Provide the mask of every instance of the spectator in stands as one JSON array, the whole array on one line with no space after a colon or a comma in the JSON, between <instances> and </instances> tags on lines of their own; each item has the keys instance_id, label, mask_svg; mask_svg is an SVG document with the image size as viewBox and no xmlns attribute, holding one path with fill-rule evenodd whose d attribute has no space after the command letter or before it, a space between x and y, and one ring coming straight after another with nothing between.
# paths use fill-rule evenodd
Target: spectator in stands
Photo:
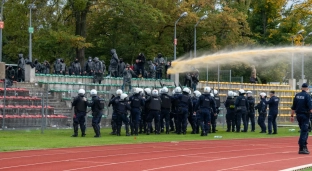
<instances>
[{"instance_id":1,"label":"spectator in stands","mask_svg":"<svg viewBox=\"0 0 312 171\"><path fill-rule=\"evenodd\" d=\"M7 84L9 87L13 85L13 82L15 78L15 71L12 66L9 66L5 69L7 69L7 78L9 81Z\"/></svg>"},{"instance_id":2,"label":"spectator in stands","mask_svg":"<svg viewBox=\"0 0 312 171\"><path fill-rule=\"evenodd\" d=\"M45 60L42 66L42 73L45 74L50 74L50 68L51 70L49 62Z\"/></svg>"},{"instance_id":3,"label":"spectator in stands","mask_svg":"<svg viewBox=\"0 0 312 171\"><path fill-rule=\"evenodd\" d=\"M24 81L24 77L22 68L18 67L17 74L17 81L19 82L23 82Z\"/></svg>"},{"instance_id":4,"label":"spectator in stands","mask_svg":"<svg viewBox=\"0 0 312 171\"><path fill-rule=\"evenodd\" d=\"M21 53L17 56L19 56L18 65L19 69L20 67L21 76L21 80L24 81L25 75L25 59L23 58L23 54Z\"/></svg>"},{"instance_id":5,"label":"spectator in stands","mask_svg":"<svg viewBox=\"0 0 312 171\"><path fill-rule=\"evenodd\" d=\"M191 87L192 83L192 79L190 71L189 73L188 71L185 75L184 86Z\"/></svg>"},{"instance_id":6,"label":"spectator in stands","mask_svg":"<svg viewBox=\"0 0 312 171\"><path fill-rule=\"evenodd\" d=\"M126 64L124 63L123 58L120 58L119 62L118 71L118 77L122 77L123 76L123 72L125 68Z\"/></svg>"},{"instance_id":7,"label":"spectator in stands","mask_svg":"<svg viewBox=\"0 0 312 171\"><path fill-rule=\"evenodd\" d=\"M138 72L138 61L137 58L134 65L133 63L133 70L136 75L138 75L137 70Z\"/></svg>"},{"instance_id":8,"label":"spectator in stands","mask_svg":"<svg viewBox=\"0 0 312 171\"><path fill-rule=\"evenodd\" d=\"M37 59L36 58L34 62L35 68L35 73L41 73L41 69L42 70L40 62L39 63Z\"/></svg>"},{"instance_id":9,"label":"spectator in stands","mask_svg":"<svg viewBox=\"0 0 312 171\"><path fill-rule=\"evenodd\" d=\"M79 61L77 57L74 62L72 64L72 75L81 75L81 63L80 65Z\"/></svg>"},{"instance_id":10,"label":"spectator in stands","mask_svg":"<svg viewBox=\"0 0 312 171\"><path fill-rule=\"evenodd\" d=\"M156 72L155 67L151 60L150 60L147 62L148 66L146 71L147 73L147 78L150 78L155 79L155 74Z\"/></svg>"},{"instance_id":11,"label":"spectator in stands","mask_svg":"<svg viewBox=\"0 0 312 171\"><path fill-rule=\"evenodd\" d=\"M193 91L195 91L199 81L199 72L200 71L196 70L192 73L191 74L191 82Z\"/></svg>"},{"instance_id":12,"label":"spectator in stands","mask_svg":"<svg viewBox=\"0 0 312 171\"><path fill-rule=\"evenodd\" d=\"M110 62L110 73L111 77L118 77L118 69L119 61L118 56L115 49L111 49L111 54L112 56Z\"/></svg>"},{"instance_id":13,"label":"spectator in stands","mask_svg":"<svg viewBox=\"0 0 312 171\"><path fill-rule=\"evenodd\" d=\"M92 57L89 57L87 62L85 63L84 70L84 74L88 76L93 76L94 72L94 62L92 61Z\"/></svg>"},{"instance_id":14,"label":"spectator in stands","mask_svg":"<svg viewBox=\"0 0 312 171\"><path fill-rule=\"evenodd\" d=\"M138 57L137 58L138 61L137 66L137 71L136 71L138 75L138 77L144 77L144 71L145 61L146 59L143 53L139 53Z\"/></svg>"},{"instance_id":15,"label":"spectator in stands","mask_svg":"<svg viewBox=\"0 0 312 171\"><path fill-rule=\"evenodd\" d=\"M169 79L171 78L170 74L167 73L168 70L171 66L171 61L168 61L166 65L165 66L165 70L166 78Z\"/></svg>"},{"instance_id":16,"label":"spectator in stands","mask_svg":"<svg viewBox=\"0 0 312 171\"><path fill-rule=\"evenodd\" d=\"M98 57L95 57L94 60L93 68L94 70L94 76L93 83L94 83L98 82L100 85L103 78L103 65L101 61L99 61Z\"/></svg>"},{"instance_id":17,"label":"spectator in stands","mask_svg":"<svg viewBox=\"0 0 312 171\"><path fill-rule=\"evenodd\" d=\"M63 59L60 59L61 67L61 69L60 74L61 74L65 75L66 73L67 67L66 69L66 64Z\"/></svg>"},{"instance_id":18,"label":"spectator in stands","mask_svg":"<svg viewBox=\"0 0 312 171\"><path fill-rule=\"evenodd\" d=\"M131 83L132 76L136 76L136 75L133 70L130 69L130 65L128 64L127 64L125 69L123 73L123 81L122 90L124 90L125 86L129 86L129 90L128 90L129 92L132 88Z\"/></svg>"},{"instance_id":19,"label":"spectator in stands","mask_svg":"<svg viewBox=\"0 0 312 171\"><path fill-rule=\"evenodd\" d=\"M54 73L56 74L60 74L61 73L62 65L60 61L60 59L57 59L55 63L54 64Z\"/></svg>"},{"instance_id":20,"label":"spectator in stands","mask_svg":"<svg viewBox=\"0 0 312 171\"><path fill-rule=\"evenodd\" d=\"M160 52L157 56L157 57L154 62L156 66L156 79L162 79L162 75L165 63L165 59L164 59L162 54Z\"/></svg>"}]
</instances>

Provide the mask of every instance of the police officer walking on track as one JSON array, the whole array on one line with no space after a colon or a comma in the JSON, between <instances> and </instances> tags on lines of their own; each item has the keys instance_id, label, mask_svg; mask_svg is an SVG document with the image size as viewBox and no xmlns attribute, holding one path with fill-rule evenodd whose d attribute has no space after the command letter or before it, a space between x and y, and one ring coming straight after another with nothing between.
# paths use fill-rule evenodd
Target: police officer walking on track
<instances>
[{"instance_id":1,"label":"police officer walking on track","mask_svg":"<svg viewBox=\"0 0 312 171\"><path fill-rule=\"evenodd\" d=\"M233 91L229 91L228 94L228 96L225 102L225 107L227 111L226 116L227 127L227 131L225 132L231 132L232 129L232 132L235 132L235 102L234 93Z\"/></svg>"},{"instance_id":2,"label":"police officer walking on track","mask_svg":"<svg viewBox=\"0 0 312 171\"><path fill-rule=\"evenodd\" d=\"M202 133L201 131L201 136L207 136L208 132L208 127L210 123L210 121L211 115L217 114L216 113L215 101L214 100L210 95L211 88L210 87L206 87L204 88L204 92L199 98L199 100L195 109L199 109L200 110L195 113L199 112L201 117L200 116L201 127Z\"/></svg>"},{"instance_id":3,"label":"police officer walking on track","mask_svg":"<svg viewBox=\"0 0 312 171\"><path fill-rule=\"evenodd\" d=\"M140 92L141 93L142 93L140 88L135 88L134 91L134 95L129 98L129 100L131 103L131 119L133 123L132 128L135 129L130 131L136 135L136 136L138 135L138 131L141 118L141 108L144 107L145 101L141 96Z\"/></svg>"},{"instance_id":4,"label":"police officer walking on track","mask_svg":"<svg viewBox=\"0 0 312 171\"><path fill-rule=\"evenodd\" d=\"M122 121L125 125L126 129L126 136L130 136L129 131L129 122L128 115L129 114L126 112L131 110L128 99L127 100L128 95L126 94L121 94L120 99L117 104L117 136L120 136L121 131Z\"/></svg>"},{"instance_id":5,"label":"police officer walking on track","mask_svg":"<svg viewBox=\"0 0 312 171\"><path fill-rule=\"evenodd\" d=\"M243 120L244 128L245 129L241 132L247 132L247 128L246 117L249 105L249 104L245 96L244 97L245 91L242 89L239 90L239 95L236 100L235 102L236 112L236 132L240 132L241 124L241 120Z\"/></svg>"},{"instance_id":6,"label":"police officer walking on track","mask_svg":"<svg viewBox=\"0 0 312 171\"><path fill-rule=\"evenodd\" d=\"M220 112L220 109L219 109L221 105L220 98L219 94L218 96L218 92L217 90L213 90L213 99L215 100L216 110L216 115L211 115L211 124L210 124L212 129L210 129L212 133L215 133L216 131L216 124L219 112Z\"/></svg>"},{"instance_id":7,"label":"police officer walking on track","mask_svg":"<svg viewBox=\"0 0 312 171\"><path fill-rule=\"evenodd\" d=\"M250 119L251 125L251 132L255 132L255 100L252 96L252 92L251 91L247 91L247 98L249 105L249 109L246 117L247 129L248 131L248 125Z\"/></svg>"},{"instance_id":8,"label":"police officer walking on track","mask_svg":"<svg viewBox=\"0 0 312 171\"><path fill-rule=\"evenodd\" d=\"M153 118L154 119L155 125L155 134L160 134L159 131L160 131L159 128L160 113L161 109L161 100L158 94L158 90L153 90L150 97L147 100L146 98L146 103L150 104L149 105L149 113L147 117L147 122L148 126L147 131L147 136L148 134L149 136L152 125Z\"/></svg>"},{"instance_id":9,"label":"police officer walking on track","mask_svg":"<svg viewBox=\"0 0 312 171\"><path fill-rule=\"evenodd\" d=\"M270 91L270 100L265 102L267 103L266 104L270 105L269 106L268 124L268 134L272 134L272 124L273 126L273 130L274 130L273 134L277 134L277 126L276 119L278 114L278 110L279 98L275 96L275 91Z\"/></svg>"},{"instance_id":10,"label":"police officer walking on track","mask_svg":"<svg viewBox=\"0 0 312 171\"><path fill-rule=\"evenodd\" d=\"M310 113L312 113L311 97L310 96L307 92L308 90L308 86L305 82L303 85L302 83L302 92L299 93L295 95L293 102L291 116L293 118L295 112L301 129L300 134L299 143L298 141L299 147L299 154L307 154L311 153L308 150L307 145L307 141L309 134L308 130Z\"/></svg>"},{"instance_id":11,"label":"police officer walking on track","mask_svg":"<svg viewBox=\"0 0 312 171\"><path fill-rule=\"evenodd\" d=\"M78 92L78 95L74 100L72 104L72 107L75 107L74 110L75 113L73 118L73 122L74 134L73 133L72 137L77 137L78 135L78 124L80 127L82 135L80 136L85 137L86 134L85 133L86 128L85 123L85 119L87 107L87 99L83 96L85 95L85 91L84 89L80 89Z\"/></svg>"},{"instance_id":12,"label":"police officer walking on track","mask_svg":"<svg viewBox=\"0 0 312 171\"><path fill-rule=\"evenodd\" d=\"M93 88L90 92L92 99L91 103L86 104L90 107L91 107L93 119L92 117L92 126L94 130L95 134L94 138L95 137L99 137L101 136L100 132L100 128L99 123L101 122L102 114L103 114L102 111L104 108L104 100L99 98L97 95L97 91L94 89Z\"/></svg>"}]
</instances>

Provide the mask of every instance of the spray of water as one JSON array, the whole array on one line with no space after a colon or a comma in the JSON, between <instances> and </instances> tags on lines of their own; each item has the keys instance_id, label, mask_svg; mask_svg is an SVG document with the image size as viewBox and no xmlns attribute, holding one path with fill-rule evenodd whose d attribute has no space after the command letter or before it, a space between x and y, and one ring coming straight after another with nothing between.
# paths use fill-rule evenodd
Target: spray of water
<instances>
[{"instance_id":1,"label":"spray of water","mask_svg":"<svg viewBox=\"0 0 312 171\"><path fill-rule=\"evenodd\" d=\"M233 64L237 63L258 64L260 61L262 66L268 66L276 64L282 62L291 62L291 56L293 55L295 59L302 56L303 53L307 54L312 52L312 48L308 47L285 47L281 48L267 48L263 49L243 50L232 51L228 52L224 52L224 51L209 55L203 55L203 56L191 59L186 59L186 57L182 57L172 62L172 67L168 71L169 74L188 72L193 71L195 67L198 69L207 67L207 65L212 66L217 66L217 64Z\"/></svg>"}]
</instances>

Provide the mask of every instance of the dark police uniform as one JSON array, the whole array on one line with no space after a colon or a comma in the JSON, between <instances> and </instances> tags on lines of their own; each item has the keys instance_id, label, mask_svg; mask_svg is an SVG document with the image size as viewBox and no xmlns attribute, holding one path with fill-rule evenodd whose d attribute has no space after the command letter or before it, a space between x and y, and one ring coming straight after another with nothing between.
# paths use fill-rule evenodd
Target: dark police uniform
<instances>
[{"instance_id":1,"label":"dark police uniform","mask_svg":"<svg viewBox=\"0 0 312 171\"><path fill-rule=\"evenodd\" d=\"M199 97L194 96L191 98L193 106L193 111L189 117L189 122L191 123L192 129L192 134L198 134L199 132L199 128L201 124L200 121L200 116L199 112L196 111L199 109L196 109L197 104L199 100ZM197 113L194 113L195 112Z\"/></svg>"},{"instance_id":2,"label":"dark police uniform","mask_svg":"<svg viewBox=\"0 0 312 171\"><path fill-rule=\"evenodd\" d=\"M258 115L259 113L258 120L258 125L260 126L261 130L260 134L261 133L266 133L266 128L265 121L267 114L267 109L266 100L265 98L261 98L260 101L255 108L256 109L258 110Z\"/></svg>"},{"instance_id":3,"label":"dark police uniform","mask_svg":"<svg viewBox=\"0 0 312 171\"><path fill-rule=\"evenodd\" d=\"M216 110L215 103L214 99L211 97L209 93L205 94L202 94L199 98L199 100L195 109L199 109L200 116L201 129L202 131L201 136L207 136L208 132L208 126L209 128L210 120L211 116L209 115L213 115L216 114Z\"/></svg>"},{"instance_id":4,"label":"dark police uniform","mask_svg":"<svg viewBox=\"0 0 312 171\"><path fill-rule=\"evenodd\" d=\"M128 111L132 110L127 100L121 100L121 99L117 102L116 106L117 124L117 136L121 136L120 135L121 130L122 122L125 124L126 130L126 136L130 136L129 131L129 122L127 110Z\"/></svg>"},{"instance_id":5,"label":"dark police uniform","mask_svg":"<svg viewBox=\"0 0 312 171\"><path fill-rule=\"evenodd\" d=\"M149 111L149 103L145 102L145 104L142 110L141 115L140 126L139 130L140 129L139 133L147 133L147 118ZM146 93L145 95L145 99L147 99L151 96Z\"/></svg>"},{"instance_id":6,"label":"dark police uniform","mask_svg":"<svg viewBox=\"0 0 312 171\"><path fill-rule=\"evenodd\" d=\"M220 96L216 95L212 98L215 100L216 110L216 114L218 115L211 115L211 121L210 128L211 128L213 129L209 129L209 133L211 131L213 133L217 132L216 131L216 121L220 110L219 109L221 104L219 103L221 103L220 100Z\"/></svg>"},{"instance_id":7,"label":"dark police uniform","mask_svg":"<svg viewBox=\"0 0 312 171\"><path fill-rule=\"evenodd\" d=\"M226 116L227 128L227 132L230 132L232 128L232 132L236 131L235 130L235 102L236 99L233 97L229 97L231 96L227 97L226 101L225 102L225 107L227 111Z\"/></svg>"},{"instance_id":8,"label":"dark police uniform","mask_svg":"<svg viewBox=\"0 0 312 171\"><path fill-rule=\"evenodd\" d=\"M87 102L83 100L84 95L78 95L74 100L72 104L72 107L74 107L74 113L75 113L73 118L73 122L74 134L73 133L72 137L77 137L78 135L78 124L80 127L82 135L80 136L84 137L86 135L85 132L86 128L85 123L85 119L87 107Z\"/></svg>"},{"instance_id":9,"label":"dark police uniform","mask_svg":"<svg viewBox=\"0 0 312 171\"><path fill-rule=\"evenodd\" d=\"M92 117L92 126L96 135L93 137L99 137L101 136L100 132L100 128L99 124L101 121L102 116L103 114L102 110L104 109L104 100L99 98L98 96L93 96L91 102L87 104L90 108L91 107L93 119Z\"/></svg>"},{"instance_id":10,"label":"dark police uniform","mask_svg":"<svg viewBox=\"0 0 312 171\"><path fill-rule=\"evenodd\" d=\"M114 97L114 96L110 99L108 107L109 105L109 108L111 104L113 108L112 118L111 120L112 130L111 135L116 135L117 131L117 104L120 99L120 96Z\"/></svg>"},{"instance_id":11,"label":"dark police uniform","mask_svg":"<svg viewBox=\"0 0 312 171\"><path fill-rule=\"evenodd\" d=\"M241 126L241 120L243 120L244 128L243 132L247 132L247 129L246 116L249 105L247 100L244 94L240 94L237 98L235 102L236 116L236 132L240 132Z\"/></svg>"},{"instance_id":12,"label":"dark police uniform","mask_svg":"<svg viewBox=\"0 0 312 171\"><path fill-rule=\"evenodd\" d=\"M248 102L249 106L249 108L246 119L247 127L247 131L248 129L248 124L250 119L251 125L251 132L254 132L255 130L255 99L251 96L249 97L247 97Z\"/></svg>"},{"instance_id":13,"label":"dark police uniform","mask_svg":"<svg viewBox=\"0 0 312 171\"><path fill-rule=\"evenodd\" d=\"M278 110L279 98L275 96L272 96L269 101L265 101L267 102L265 103L269 105L268 124L268 134L272 134L272 124L273 126L273 130L274 130L273 134L277 134L277 126L276 119L278 114Z\"/></svg>"},{"instance_id":14,"label":"dark police uniform","mask_svg":"<svg viewBox=\"0 0 312 171\"><path fill-rule=\"evenodd\" d=\"M140 93L137 93L130 97L129 100L131 103L131 121L132 119L131 126L131 133L135 133L133 134L138 135L138 130L141 118L141 108L144 107L145 103L144 99L141 97Z\"/></svg>"},{"instance_id":15,"label":"dark police uniform","mask_svg":"<svg viewBox=\"0 0 312 171\"><path fill-rule=\"evenodd\" d=\"M191 99L188 93L182 92L184 93L177 96L178 100L177 120L177 126L176 124L177 134L186 134L187 124L187 120L189 113L193 111L193 107Z\"/></svg>"},{"instance_id":16,"label":"dark police uniform","mask_svg":"<svg viewBox=\"0 0 312 171\"><path fill-rule=\"evenodd\" d=\"M164 124L163 120L165 119L166 132L166 134L169 134L170 115L171 108L172 104L172 97L167 94L161 94L160 99L161 97L161 107L160 122L161 126L160 124L162 131L164 128Z\"/></svg>"},{"instance_id":17,"label":"dark police uniform","mask_svg":"<svg viewBox=\"0 0 312 171\"><path fill-rule=\"evenodd\" d=\"M309 120L310 110L312 110L311 99L310 95L307 92L303 91L295 95L293 102L292 110L295 110L296 115L301 129L300 136L298 143L300 147L300 149L299 151L303 150L304 148L307 149L307 142L309 131L308 133Z\"/></svg>"},{"instance_id":18,"label":"dark police uniform","mask_svg":"<svg viewBox=\"0 0 312 171\"><path fill-rule=\"evenodd\" d=\"M151 130L152 124L153 119L155 123L155 134L159 134L159 122L160 118L161 104L161 98L158 96L151 96L146 100L146 104L147 102L149 106L149 112L147 118L147 135L149 135Z\"/></svg>"}]
</instances>

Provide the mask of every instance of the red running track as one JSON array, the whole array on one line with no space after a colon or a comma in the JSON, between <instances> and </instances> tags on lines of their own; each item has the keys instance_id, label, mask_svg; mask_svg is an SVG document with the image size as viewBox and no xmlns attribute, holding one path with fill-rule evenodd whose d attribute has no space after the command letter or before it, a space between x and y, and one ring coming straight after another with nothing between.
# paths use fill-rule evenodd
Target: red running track
<instances>
[{"instance_id":1,"label":"red running track","mask_svg":"<svg viewBox=\"0 0 312 171\"><path fill-rule=\"evenodd\" d=\"M134 171L156 171L161 170L172 171L176 170L181 171L208 171L217 170L221 171L230 170L263 170L267 171L272 170L279 170L293 167L312 163L312 155L298 155L297 137L289 138L274 138L252 139L228 140L218 140L196 141L176 142L154 143L123 145L112 145L100 146L41 150L10 152L0 153L0 171L4 170L8 171L27 170L38 170L42 171L49 170L62 170L66 171L89 170Z\"/></svg>"}]
</instances>

